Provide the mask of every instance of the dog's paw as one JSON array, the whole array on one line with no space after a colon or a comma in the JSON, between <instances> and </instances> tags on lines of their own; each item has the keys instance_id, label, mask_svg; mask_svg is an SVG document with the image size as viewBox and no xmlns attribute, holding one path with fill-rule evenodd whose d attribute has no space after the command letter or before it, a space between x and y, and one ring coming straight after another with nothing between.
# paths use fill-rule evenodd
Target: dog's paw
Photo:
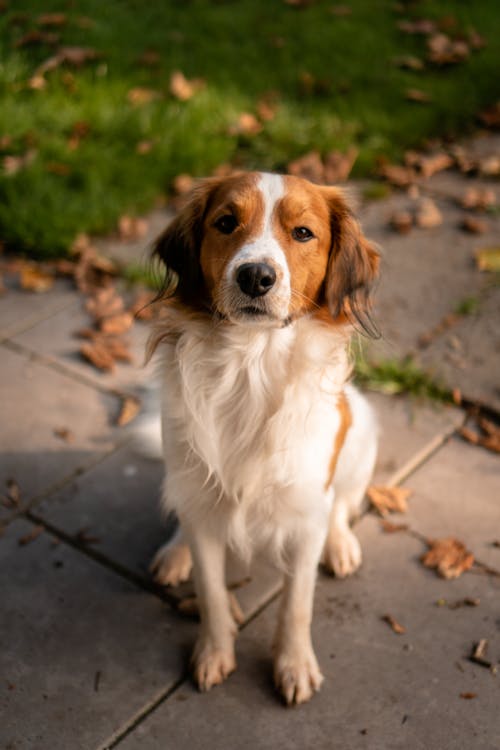
<instances>
[{"instance_id":1,"label":"dog's paw","mask_svg":"<svg viewBox=\"0 0 500 750\"><path fill-rule=\"evenodd\" d=\"M320 670L314 653L310 649L296 653L285 651L279 652L274 662L274 679L276 687L282 693L287 705L303 703L311 699L315 692L319 690L324 678Z\"/></svg>"},{"instance_id":2,"label":"dog's paw","mask_svg":"<svg viewBox=\"0 0 500 750\"><path fill-rule=\"evenodd\" d=\"M223 682L236 668L236 662L233 645L226 647L214 644L209 639L205 639L201 635L196 644L192 659L193 671L194 678L201 692L205 692L214 686Z\"/></svg>"},{"instance_id":3,"label":"dog's paw","mask_svg":"<svg viewBox=\"0 0 500 750\"><path fill-rule=\"evenodd\" d=\"M362 554L360 545L358 539L350 529L341 529L330 532L326 542L322 561L327 570L339 578L343 578L352 574L360 567L362 560Z\"/></svg>"},{"instance_id":4,"label":"dog's paw","mask_svg":"<svg viewBox=\"0 0 500 750\"><path fill-rule=\"evenodd\" d=\"M167 543L158 550L151 564L149 569L156 583L166 586L176 586L189 578L192 567L192 556L188 545L183 543L170 545Z\"/></svg>"}]
</instances>

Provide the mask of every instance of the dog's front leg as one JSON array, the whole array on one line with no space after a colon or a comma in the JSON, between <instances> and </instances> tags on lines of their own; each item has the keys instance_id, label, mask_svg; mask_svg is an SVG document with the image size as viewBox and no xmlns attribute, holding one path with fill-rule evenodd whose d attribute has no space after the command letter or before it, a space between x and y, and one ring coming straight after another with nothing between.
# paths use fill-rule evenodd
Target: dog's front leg
<instances>
[{"instance_id":1,"label":"dog's front leg","mask_svg":"<svg viewBox=\"0 0 500 750\"><path fill-rule=\"evenodd\" d=\"M284 589L275 642L274 675L275 683L288 704L306 702L319 689L323 679L312 646L310 628L311 624L315 583L318 563L324 541L324 534L319 528L304 528L290 544L289 570L285 575Z\"/></svg>"},{"instance_id":2,"label":"dog's front leg","mask_svg":"<svg viewBox=\"0 0 500 750\"><path fill-rule=\"evenodd\" d=\"M230 596L225 583L225 538L218 529L211 528L209 524L186 528L193 557L194 581L199 604L201 623L200 632L194 650L192 660L195 679L201 691L207 691L213 686L222 682L236 667L234 648L234 642L237 629L236 624L231 613Z\"/></svg>"}]
</instances>

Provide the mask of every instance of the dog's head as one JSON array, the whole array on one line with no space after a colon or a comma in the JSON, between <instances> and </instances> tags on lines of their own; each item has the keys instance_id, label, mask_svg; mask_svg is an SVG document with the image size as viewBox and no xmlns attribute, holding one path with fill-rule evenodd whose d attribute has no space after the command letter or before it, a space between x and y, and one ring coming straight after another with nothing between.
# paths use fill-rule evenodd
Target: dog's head
<instances>
[{"instance_id":1,"label":"dog's head","mask_svg":"<svg viewBox=\"0 0 500 750\"><path fill-rule=\"evenodd\" d=\"M296 177L262 173L239 173L229 177L206 179L194 189L185 206L156 242L155 252L167 266L168 291L184 305L213 312L234 323L244 325L281 326L303 314L320 309L327 310L333 319L355 318L366 331L371 327L368 308L370 289L377 274L379 258L377 251L366 239L349 209L341 191L337 188L318 186Z\"/></svg>"}]
</instances>

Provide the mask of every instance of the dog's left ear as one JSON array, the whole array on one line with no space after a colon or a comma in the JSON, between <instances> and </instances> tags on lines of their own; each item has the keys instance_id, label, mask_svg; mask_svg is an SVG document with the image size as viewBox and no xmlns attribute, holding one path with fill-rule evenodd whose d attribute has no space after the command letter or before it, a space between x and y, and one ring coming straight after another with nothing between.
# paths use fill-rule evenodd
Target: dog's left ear
<instances>
[{"instance_id":1,"label":"dog's left ear","mask_svg":"<svg viewBox=\"0 0 500 750\"><path fill-rule=\"evenodd\" d=\"M325 297L330 313L334 319L344 314L348 319L354 318L368 335L376 338L379 334L370 314L370 294L378 273L380 256L374 245L367 240L341 192L335 188L325 188L330 210L331 238L331 249L325 284Z\"/></svg>"}]
</instances>

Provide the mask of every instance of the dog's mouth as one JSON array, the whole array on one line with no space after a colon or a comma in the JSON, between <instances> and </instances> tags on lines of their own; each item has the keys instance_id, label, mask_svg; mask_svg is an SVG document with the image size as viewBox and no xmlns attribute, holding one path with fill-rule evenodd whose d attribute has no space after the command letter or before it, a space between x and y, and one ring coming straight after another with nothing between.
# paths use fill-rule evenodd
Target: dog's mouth
<instances>
[{"instance_id":1,"label":"dog's mouth","mask_svg":"<svg viewBox=\"0 0 500 750\"><path fill-rule=\"evenodd\" d=\"M255 306L250 305L240 308L240 312L251 317L270 316L267 310Z\"/></svg>"}]
</instances>

